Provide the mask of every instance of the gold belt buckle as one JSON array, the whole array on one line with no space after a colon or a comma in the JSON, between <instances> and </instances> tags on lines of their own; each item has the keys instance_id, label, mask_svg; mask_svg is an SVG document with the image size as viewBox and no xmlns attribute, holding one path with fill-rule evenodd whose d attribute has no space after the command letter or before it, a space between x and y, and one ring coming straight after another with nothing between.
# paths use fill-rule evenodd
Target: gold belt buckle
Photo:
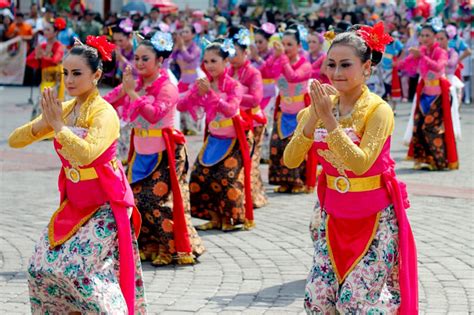
<instances>
[{"instance_id":1,"label":"gold belt buckle","mask_svg":"<svg viewBox=\"0 0 474 315\"><path fill-rule=\"evenodd\" d=\"M283 97L283 101L286 103L291 103L292 101L292 97L288 96L284 96L286 97Z\"/></svg>"},{"instance_id":2,"label":"gold belt buckle","mask_svg":"<svg viewBox=\"0 0 474 315\"><path fill-rule=\"evenodd\" d=\"M348 178L344 176L338 176L334 181L335 190L343 194L348 192L350 188L350 182Z\"/></svg>"},{"instance_id":3,"label":"gold belt buckle","mask_svg":"<svg viewBox=\"0 0 474 315\"><path fill-rule=\"evenodd\" d=\"M80 171L75 168L70 168L68 169L67 170L68 176L70 181L74 183L78 183L80 180Z\"/></svg>"},{"instance_id":4,"label":"gold belt buckle","mask_svg":"<svg viewBox=\"0 0 474 315\"><path fill-rule=\"evenodd\" d=\"M213 128L217 128L215 129L219 128L219 124L218 122L213 120L213 121L210 122L210 126Z\"/></svg>"}]
</instances>

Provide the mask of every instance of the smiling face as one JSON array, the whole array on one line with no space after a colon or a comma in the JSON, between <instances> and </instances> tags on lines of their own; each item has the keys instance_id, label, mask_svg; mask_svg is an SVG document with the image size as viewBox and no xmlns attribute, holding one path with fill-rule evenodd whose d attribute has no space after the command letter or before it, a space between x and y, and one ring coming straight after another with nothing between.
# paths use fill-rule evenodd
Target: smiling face
<instances>
[{"instance_id":1,"label":"smiling face","mask_svg":"<svg viewBox=\"0 0 474 315\"><path fill-rule=\"evenodd\" d=\"M353 47L347 45L339 44L332 47L331 48L328 53L328 57L326 73L331 81L333 86L341 93L347 93L358 88L365 83L365 79L364 72L368 72L370 69L370 61L363 63Z\"/></svg>"},{"instance_id":2,"label":"smiling face","mask_svg":"<svg viewBox=\"0 0 474 315\"><path fill-rule=\"evenodd\" d=\"M131 43L130 37L120 32L117 32L113 33L113 41L118 47L122 49L126 49L132 46Z\"/></svg>"},{"instance_id":3,"label":"smiling face","mask_svg":"<svg viewBox=\"0 0 474 315\"><path fill-rule=\"evenodd\" d=\"M295 36L291 35L284 35L282 41L285 53L290 60L291 60L297 56L300 46L301 45L297 43Z\"/></svg>"},{"instance_id":4,"label":"smiling face","mask_svg":"<svg viewBox=\"0 0 474 315\"><path fill-rule=\"evenodd\" d=\"M49 23L45 23L43 30L43 34L46 39L48 40L52 39L56 37L56 32L53 25Z\"/></svg>"},{"instance_id":5,"label":"smiling face","mask_svg":"<svg viewBox=\"0 0 474 315\"><path fill-rule=\"evenodd\" d=\"M206 70L214 79L218 78L224 71L226 67L227 63L227 59L225 59L214 49L209 49L211 50L206 50L203 59L203 63Z\"/></svg>"},{"instance_id":6,"label":"smiling face","mask_svg":"<svg viewBox=\"0 0 474 315\"><path fill-rule=\"evenodd\" d=\"M142 44L142 45L138 46L137 50L135 51L134 58L134 62L136 70L139 75L143 77L148 77L153 75L157 73L161 66L162 58L157 58L156 54L153 49L153 48Z\"/></svg>"},{"instance_id":7,"label":"smiling face","mask_svg":"<svg viewBox=\"0 0 474 315\"><path fill-rule=\"evenodd\" d=\"M431 30L427 28L423 28L419 37L420 43L425 46L430 47L434 44L435 40L435 33Z\"/></svg>"},{"instance_id":8,"label":"smiling face","mask_svg":"<svg viewBox=\"0 0 474 315\"><path fill-rule=\"evenodd\" d=\"M194 34L192 32L191 27L187 26L185 26L180 32L181 37L182 37L185 42L189 42L193 40Z\"/></svg>"},{"instance_id":9,"label":"smiling face","mask_svg":"<svg viewBox=\"0 0 474 315\"><path fill-rule=\"evenodd\" d=\"M439 44L441 48L446 49L448 48L448 44L449 40L447 34L443 31L436 34L436 40Z\"/></svg>"},{"instance_id":10,"label":"smiling face","mask_svg":"<svg viewBox=\"0 0 474 315\"><path fill-rule=\"evenodd\" d=\"M91 68L87 63L85 57L78 55L68 55L64 61L63 64L64 82L69 95L75 97L83 95L89 93L96 86L92 83L95 80L101 79L100 78L102 71L98 70L94 73Z\"/></svg>"},{"instance_id":11,"label":"smiling face","mask_svg":"<svg viewBox=\"0 0 474 315\"><path fill-rule=\"evenodd\" d=\"M321 45L317 36L313 34L309 34L311 35L308 35L308 41L309 51L311 54L315 54L319 52L321 48Z\"/></svg>"},{"instance_id":12,"label":"smiling face","mask_svg":"<svg viewBox=\"0 0 474 315\"><path fill-rule=\"evenodd\" d=\"M255 37L255 42L257 49L259 53L263 53L267 51L268 49L268 41L264 36L260 34L256 34Z\"/></svg>"},{"instance_id":13,"label":"smiling face","mask_svg":"<svg viewBox=\"0 0 474 315\"><path fill-rule=\"evenodd\" d=\"M245 62L247 58L247 54L246 50L243 50L240 46L236 45L235 44L236 53L234 57L229 59L230 64L235 68L240 68Z\"/></svg>"}]
</instances>

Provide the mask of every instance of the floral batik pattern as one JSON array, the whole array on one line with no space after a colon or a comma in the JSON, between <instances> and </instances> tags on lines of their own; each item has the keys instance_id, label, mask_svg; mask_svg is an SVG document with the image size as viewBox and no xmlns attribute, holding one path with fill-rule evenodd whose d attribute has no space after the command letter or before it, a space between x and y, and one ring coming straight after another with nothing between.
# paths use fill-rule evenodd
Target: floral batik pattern
<instances>
[{"instance_id":1,"label":"floral batik pattern","mask_svg":"<svg viewBox=\"0 0 474 315\"><path fill-rule=\"evenodd\" d=\"M190 185L191 216L211 221L211 212L215 212L218 216L222 218L222 222L231 225L243 224L245 219L244 196L244 174L242 154L240 150L240 146L238 141L236 141L229 153L224 159L211 166L202 165L198 157L195 163L191 174Z\"/></svg>"},{"instance_id":2,"label":"floral batik pattern","mask_svg":"<svg viewBox=\"0 0 474 315\"><path fill-rule=\"evenodd\" d=\"M119 284L119 253L116 222L111 209L109 205L103 205L67 242L50 250L48 235L48 227L44 230L39 241L35 247L35 251L29 262L28 273L28 281L30 296L31 310L33 314L67 314L71 312L79 312L83 314L127 314L127 306ZM135 264L135 283L136 287L135 296L135 314L146 314L146 305L141 266L136 239L133 234L133 253Z\"/></svg>"},{"instance_id":3,"label":"floral batik pattern","mask_svg":"<svg viewBox=\"0 0 474 315\"><path fill-rule=\"evenodd\" d=\"M431 105L428 113L424 115L421 110L416 111L414 118L413 139L414 158L415 162L424 163L431 165L433 169L442 170L448 167L447 156L445 148L444 136L445 136L443 123L442 102L442 98L438 97Z\"/></svg>"},{"instance_id":4,"label":"floral batik pattern","mask_svg":"<svg viewBox=\"0 0 474 315\"><path fill-rule=\"evenodd\" d=\"M162 159L156 170L148 177L132 185L137 207L142 216L142 226L140 235L138 241L140 249L146 256L153 259L156 255L167 256L171 256L175 261L178 257L175 246L173 224L173 193L171 187L171 183L168 158L166 151L162 152ZM180 186L182 197L184 203L185 217L190 241L193 253L195 257L199 257L205 250L202 241L191 222L190 212L189 191L187 179L188 162L186 150L184 145L177 145L175 153L176 171Z\"/></svg>"},{"instance_id":5,"label":"floral batik pattern","mask_svg":"<svg viewBox=\"0 0 474 315\"><path fill-rule=\"evenodd\" d=\"M283 164L283 156L285 148L291 140L292 136L282 139L280 139L278 132L278 122L274 120L274 125L271 137L270 146L270 154L269 177L269 184L274 185L279 185L291 187L302 187L305 185L306 175L306 161L303 161L297 168L290 169Z\"/></svg>"},{"instance_id":6,"label":"floral batik pattern","mask_svg":"<svg viewBox=\"0 0 474 315\"><path fill-rule=\"evenodd\" d=\"M254 145L252 157L251 183L252 187L252 199L254 208L259 208L264 206L268 203L268 199L265 192L265 188L263 182L260 170L260 162L261 158L262 142L265 129L265 126L256 126L253 131L254 137Z\"/></svg>"},{"instance_id":7,"label":"floral batik pattern","mask_svg":"<svg viewBox=\"0 0 474 315\"><path fill-rule=\"evenodd\" d=\"M383 210L379 219L379 225L375 236L367 252L360 261L341 284L339 284L330 260L326 237L326 226L327 214L321 210L321 221L317 233L313 236L315 249L312 267L306 283L304 306L307 314L336 314L336 310L341 314L397 314L400 304L400 293L398 277L398 228L396 215L392 205Z\"/></svg>"}]
</instances>

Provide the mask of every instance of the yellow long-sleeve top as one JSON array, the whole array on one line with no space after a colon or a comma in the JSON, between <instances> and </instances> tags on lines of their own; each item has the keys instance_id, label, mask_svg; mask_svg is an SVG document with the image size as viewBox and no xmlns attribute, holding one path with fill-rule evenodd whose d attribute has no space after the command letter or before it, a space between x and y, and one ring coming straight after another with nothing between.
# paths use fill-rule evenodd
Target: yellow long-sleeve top
<instances>
[{"instance_id":1,"label":"yellow long-sleeve top","mask_svg":"<svg viewBox=\"0 0 474 315\"><path fill-rule=\"evenodd\" d=\"M9 137L9 145L14 148L21 148L37 141L54 137L63 147L58 152L74 167L76 167L90 164L104 152L119 137L120 125L118 117L115 110L111 105L101 98L97 90L91 93L85 102L81 105L79 115L74 126L87 129L87 135L84 139L78 136L67 127L55 134L54 130L50 127L44 128L40 130L35 134L32 133L32 127L35 122L42 119L42 114L34 120L14 130ZM68 116L72 111L76 103L75 99L62 103L63 107L63 118L65 122Z\"/></svg>"},{"instance_id":2,"label":"yellow long-sleeve top","mask_svg":"<svg viewBox=\"0 0 474 315\"><path fill-rule=\"evenodd\" d=\"M318 149L318 155L323 157L337 169L341 175L345 175L344 171L349 170L357 175L361 175L368 171L376 160L380 153L388 137L393 133L394 125L394 119L393 112L389 105L378 96L370 92L365 85L362 94L354 106L353 111L349 114L339 119L339 126L328 134L326 141L329 148L328 152L322 152ZM303 130L309 118L311 107L302 110L298 115L298 125L290 142L287 146L284 153L284 163L287 167L292 168L298 167L304 159L307 153L315 140L305 136ZM359 145L355 144L344 131L345 128L351 128L361 140ZM322 121L318 118L316 129L324 128ZM338 98L337 96L333 98L333 104L337 104Z\"/></svg>"}]
</instances>

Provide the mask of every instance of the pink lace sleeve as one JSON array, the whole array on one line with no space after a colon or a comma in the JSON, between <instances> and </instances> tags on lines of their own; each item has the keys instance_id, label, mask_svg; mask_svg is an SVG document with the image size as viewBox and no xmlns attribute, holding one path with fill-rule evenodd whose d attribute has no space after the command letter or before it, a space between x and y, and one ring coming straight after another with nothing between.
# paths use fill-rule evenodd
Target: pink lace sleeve
<instances>
[{"instance_id":1,"label":"pink lace sleeve","mask_svg":"<svg viewBox=\"0 0 474 315\"><path fill-rule=\"evenodd\" d=\"M227 95L227 99L225 100L220 97L217 93L212 90L205 94L204 99L206 104L205 108L208 118L212 120L217 112L221 113L226 117L230 118L236 115L239 109L240 103L242 99L242 88L237 81L233 81L232 83L228 83L224 90Z\"/></svg>"},{"instance_id":2,"label":"pink lace sleeve","mask_svg":"<svg viewBox=\"0 0 474 315\"><path fill-rule=\"evenodd\" d=\"M449 58L447 62L447 66L450 67L455 68L457 65L459 60L459 56L457 52L453 49Z\"/></svg>"},{"instance_id":3,"label":"pink lace sleeve","mask_svg":"<svg viewBox=\"0 0 474 315\"><path fill-rule=\"evenodd\" d=\"M298 69L294 70L290 64L288 57L285 55L283 55L279 58L281 59L282 67L282 72L288 82L293 83L301 82L307 80L311 78L311 73L312 71L311 66L308 62L299 67Z\"/></svg>"},{"instance_id":4,"label":"pink lace sleeve","mask_svg":"<svg viewBox=\"0 0 474 315\"><path fill-rule=\"evenodd\" d=\"M120 84L111 91L104 96L103 97L104 101L105 100L115 108L125 105L123 103L125 94L122 90L122 84Z\"/></svg>"},{"instance_id":5,"label":"pink lace sleeve","mask_svg":"<svg viewBox=\"0 0 474 315\"><path fill-rule=\"evenodd\" d=\"M173 107L176 103L178 98L177 92L175 87L170 84L163 86L159 89L153 90L154 94L148 94L140 97L131 103L131 120L134 120L139 114L150 123L155 124L169 112Z\"/></svg>"},{"instance_id":6,"label":"pink lace sleeve","mask_svg":"<svg viewBox=\"0 0 474 315\"><path fill-rule=\"evenodd\" d=\"M199 104L200 98L201 98L198 94L198 89L196 84L194 84L191 89L187 92L185 96L179 100L177 105L177 109L182 112L189 112L194 120L198 119L196 112L196 108Z\"/></svg>"},{"instance_id":7,"label":"pink lace sleeve","mask_svg":"<svg viewBox=\"0 0 474 315\"><path fill-rule=\"evenodd\" d=\"M425 52L425 50L422 50L422 57L421 57L424 62L429 70L431 70L435 72L443 72L447 64L448 58L448 52L441 48L439 48L434 55L432 60Z\"/></svg>"},{"instance_id":8,"label":"pink lace sleeve","mask_svg":"<svg viewBox=\"0 0 474 315\"><path fill-rule=\"evenodd\" d=\"M242 94L242 100L240 105L245 108L252 108L257 105L259 105L263 97L263 85L261 75L259 71L254 71L251 75L250 85L247 92Z\"/></svg>"},{"instance_id":9,"label":"pink lace sleeve","mask_svg":"<svg viewBox=\"0 0 474 315\"><path fill-rule=\"evenodd\" d=\"M282 67L283 65L280 59L281 57L277 58L274 56L272 56L267 59L259 69L264 77L267 78L275 78L279 77L282 72Z\"/></svg>"}]
</instances>

